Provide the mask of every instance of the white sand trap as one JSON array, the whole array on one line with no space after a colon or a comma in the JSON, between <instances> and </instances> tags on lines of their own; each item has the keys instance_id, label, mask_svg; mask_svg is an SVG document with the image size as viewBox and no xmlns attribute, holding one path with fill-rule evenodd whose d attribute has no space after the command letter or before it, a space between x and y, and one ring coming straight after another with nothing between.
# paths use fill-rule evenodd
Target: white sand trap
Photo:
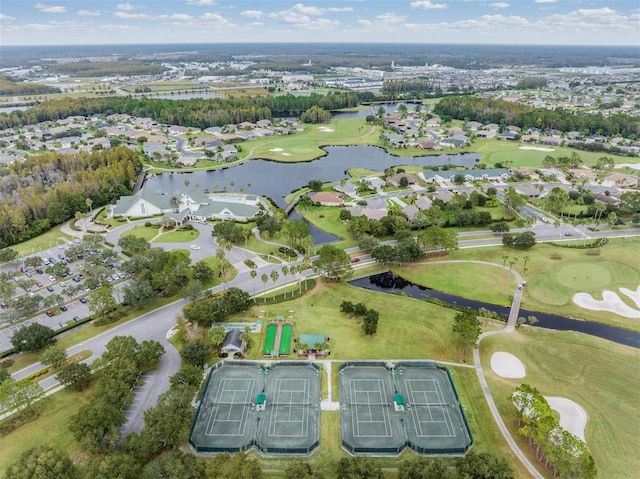
<instances>
[{"instance_id":1,"label":"white sand trap","mask_svg":"<svg viewBox=\"0 0 640 479\"><path fill-rule=\"evenodd\" d=\"M269 150L272 152L280 152L284 150L281 148L273 148Z\"/></svg>"},{"instance_id":2,"label":"white sand trap","mask_svg":"<svg viewBox=\"0 0 640 479\"><path fill-rule=\"evenodd\" d=\"M325 127L322 126L318 128L318 129L323 132L334 132L335 130L333 128Z\"/></svg>"},{"instance_id":3,"label":"white sand trap","mask_svg":"<svg viewBox=\"0 0 640 479\"><path fill-rule=\"evenodd\" d=\"M585 433L585 429L588 417L586 411L577 403L569 399L561 397L550 397L544 396L551 408L559 413L560 417L559 421L560 426L586 443Z\"/></svg>"},{"instance_id":4,"label":"white sand trap","mask_svg":"<svg viewBox=\"0 0 640 479\"><path fill-rule=\"evenodd\" d=\"M291 156L291 154L287 153L282 153L283 156Z\"/></svg>"},{"instance_id":5,"label":"white sand trap","mask_svg":"<svg viewBox=\"0 0 640 479\"><path fill-rule=\"evenodd\" d=\"M551 152L556 151L552 148L539 147L529 146L520 146L519 149L524 150L531 150L545 152Z\"/></svg>"},{"instance_id":6,"label":"white sand trap","mask_svg":"<svg viewBox=\"0 0 640 479\"><path fill-rule=\"evenodd\" d=\"M504 352L495 352L491 358L491 367L495 374L504 378L524 378L526 374L524 365L517 357L510 353Z\"/></svg>"},{"instance_id":7,"label":"white sand trap","mask_svg":"<svg viewBox=\"0 0 640 479\"><path fill-rule=\"evenodd\" d=\"M619 168L629 168L633 169L640 170L640 163L622 163L614 166L614 168L618 169Z\"/></svg>"},{"instance_id":8,"label":"white sand trap","mask_svg":"<svg viewBox=\"0 0 640 479\"><path fill-rule=\"evenodd\" d=\"M586 309L598 311L607 311L629 318L640 318L640 311L633 308L624 303L620 297L614 292L606 290L602 292L603 300L597 300L587 293L578 293L574 295L573 300L574 303L579 306Z\"/></svg>"},{"instance_id":9,"label":"white sand trap","mask_svg":"<svg viewBox=\"0 0 640 479\"><path fill-rule=\"evenodd\" d=\"M636 307L640 309L640 286L638 286L638 287L635 291L627 289L628 288L620 288L620 291L632 300L636 305Z\"/></svg>"}]
</instances>

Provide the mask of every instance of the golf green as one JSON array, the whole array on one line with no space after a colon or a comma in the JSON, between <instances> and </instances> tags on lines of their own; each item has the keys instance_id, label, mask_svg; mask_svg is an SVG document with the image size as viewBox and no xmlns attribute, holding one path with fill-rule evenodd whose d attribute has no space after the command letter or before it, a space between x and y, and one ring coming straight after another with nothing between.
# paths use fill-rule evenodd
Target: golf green
<instances>
[{"instance_id":1,"label":"golf green","mask_svg":"<svg viewBox=\"0 0 640 479\"><path fill-rule=\"evenodd\" d=\"M279 355L289 355L291 350L291 342L292 330L293 326L290 324L284 324L282 327L282 331L280 343L279 348Z\"/></svg>"},{"instance_id":2,"label":"golf green","mask_svg":"<svg viewBox=\"0 0 640 479\"><path fill-rule=\"evenodd\" d=\"M266 334L264 346L263 351L263 355L270 355L274 349L277 332L278 326L274 323L272 323L267 326L266 330Z\"/></svg>"},{"instance_id":3,"label":"golf green","mask_svg":"<svg viewBox=\"0 0 640 479\"><path fill-rule=\"evenodd\" d=\"M599 289L607 287L610 285L612 278L610 271L604 266L597 264L582 263L577 263L562 265L556 268L554 272L557 281L563 285L571 288L586 289L591 290L595 288Z\"/></svg>"}]
</instances>

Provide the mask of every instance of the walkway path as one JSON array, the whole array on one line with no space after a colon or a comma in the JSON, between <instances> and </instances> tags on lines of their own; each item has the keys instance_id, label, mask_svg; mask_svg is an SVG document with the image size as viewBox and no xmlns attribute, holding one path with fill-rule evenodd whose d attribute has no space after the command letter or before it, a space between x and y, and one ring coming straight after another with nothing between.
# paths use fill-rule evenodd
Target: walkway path
<instances>
[{"instance_id":1,"label":"walkway path","mask_svg":"<svg viewBox=\"0 0 640 479\"><path fill-rule=\"evenodd\" d=\"M320 361L326 373L327 382L328 388L328 395L326 399L321 399L321 410L338 411L340 407L340 403L332 401L332 361L324 360Z\"/></svg>"}]
</instances>

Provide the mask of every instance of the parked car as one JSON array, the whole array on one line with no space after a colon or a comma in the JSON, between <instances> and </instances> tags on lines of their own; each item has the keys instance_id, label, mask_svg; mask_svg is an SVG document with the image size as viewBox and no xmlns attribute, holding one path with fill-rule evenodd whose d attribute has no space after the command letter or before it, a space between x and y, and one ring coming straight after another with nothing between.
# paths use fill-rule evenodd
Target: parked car
<instances>
[{"instance_id":1,"label":"parked car","mask_svg":"<svg viewBox=\"0 0 640 479\"><path fill-rule=\"evenodd\" d=\"M199 250L200 248L200 246L195 244L193 244L189 247L193 250Z\"/></svg>"},{"instance_id":2,"label":"parked car","mask_svg":"<svg viewBox=\"0 0 640 479\"><path fill-rule=\"evenodd\" d=\"M66 286L66 282L63 282L59 283L60 288L64 288Z\"/></svg>"},{"instance_id":3,"label":"parked car","mask_svg":"<svg viewBox=\"0 0 640 479\"><path fill-rule=\"evenodd\" d=\"M54 290L52 286L47 286L47 291L51 292L55 291Z\"/></svg>"},{"instance_id":4,"label":"parked car","mask_svg":"<svg viewBox=\"0 0 640 479\"><path fill-rule=\"evenodd\" d=\"M68 310L68 308L66 306L62 305L61 307L60 305L60 310L63 311L63 312Z\"/></svg>"},{"instance_id":5,"label":"parked car","mask_svg":"<svg viewBox=\"0 0 640 479\"><path fill-rule=\"evenodd\" d=\"M79 316L74 316L73 319L74 322L78 322L82 320L81 319Z\"/></svg>"},{"instance_id":6,"label":"parked car","mask_svg":"<svg viewBox=\"0 0 640 479\"><path fill-rule=\"evenodd\" d=\"M51 310L47 310L49 311L46 311L46 315L49 317L53 317L54 315L54 314Z\"/></svg>"},{"instance_id":7,"label":"parked car","mask_svg":"<svg viewBox=\"0 0 640 479\"><path fill-rule=\"evenodd\" d=\"M351 263L357 263L361 260L360 259L359 257L355 257L351 259Z\"/></svg>"},{"instance_id":8,"label":"parked car","mask_svg":"<svg viewBox=\"0 0 640 479\"><path fill-rule=\"evenodd\" d=\"M41 281L36 281L36 286L39 287L43 287L43 283L39 282Z\"/></svg>"},{"instance_id":9,"label":"parked car","mask_svg":"<svg viewBox=\"0 0 640 479\"><path fill-rule=\"evenodd\" d=\"M41 269L36 269L36 271L38 274L42 274L45 272Z\"/></svg>"},{"instance_id":10,"label":"parked car","mask_svg":"<svg viewBox=\"0 0 640 479\"><path fill-rule=\"evenodd\" d=\"M87 299L85 297L82 297L78 300L82 303L85 304L87 303Z\"/></svg>"}]
</instances>

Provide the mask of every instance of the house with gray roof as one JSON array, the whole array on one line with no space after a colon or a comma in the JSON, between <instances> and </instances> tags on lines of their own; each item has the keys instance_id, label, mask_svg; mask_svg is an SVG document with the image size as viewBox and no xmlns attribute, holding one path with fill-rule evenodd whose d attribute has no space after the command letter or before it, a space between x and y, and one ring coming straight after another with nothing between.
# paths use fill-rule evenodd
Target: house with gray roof
<instances>
[{"instance_id":1,"label":"house with gray roof","mask_svg":"<svg viewBox=\"0 0 640 479\"><path fill-rule=\"evenodd\" d=\"M260 212L259 203L259 198L254 195L235 195L207 194L201 189L185 192L178 191L172 194L159 191L153 191L149 188L143 187L134 195L121 197L112 208L112 215L132 218L165 215L179 224L189 219L201 221L208 219L230 219L238 221L246 221L254 217Z\"/></svg>"},{"instance_id":2,"label":"house with gray roof","mask_svg":"<svg viewBox=\"0 0 640 479\"><path fill-rule=\"evenodd\" d=\"M461 175L465 178L465 181L477 181L506 180L509 178L510 174L508 170L504 168L495 168L491 169L467 169L463 170L457 169L452 169L444 171L439 171L425 170L419 173L418 175L423 181L432 183L449 182L453 181L454 177Z\"/></svg>"},{"instance_id":3,"label":"house with gray roof","mask_svg":"<svg viewBox=\"0 0 640 479\"><path fill-rule=\"evenodd\" d=\"M221 351L231 356L237 353L243 353L246 347L246 343L241 340L242 330L236 328L228 331L223 342L221 347Z\"/></svg>"}]
</instances>

